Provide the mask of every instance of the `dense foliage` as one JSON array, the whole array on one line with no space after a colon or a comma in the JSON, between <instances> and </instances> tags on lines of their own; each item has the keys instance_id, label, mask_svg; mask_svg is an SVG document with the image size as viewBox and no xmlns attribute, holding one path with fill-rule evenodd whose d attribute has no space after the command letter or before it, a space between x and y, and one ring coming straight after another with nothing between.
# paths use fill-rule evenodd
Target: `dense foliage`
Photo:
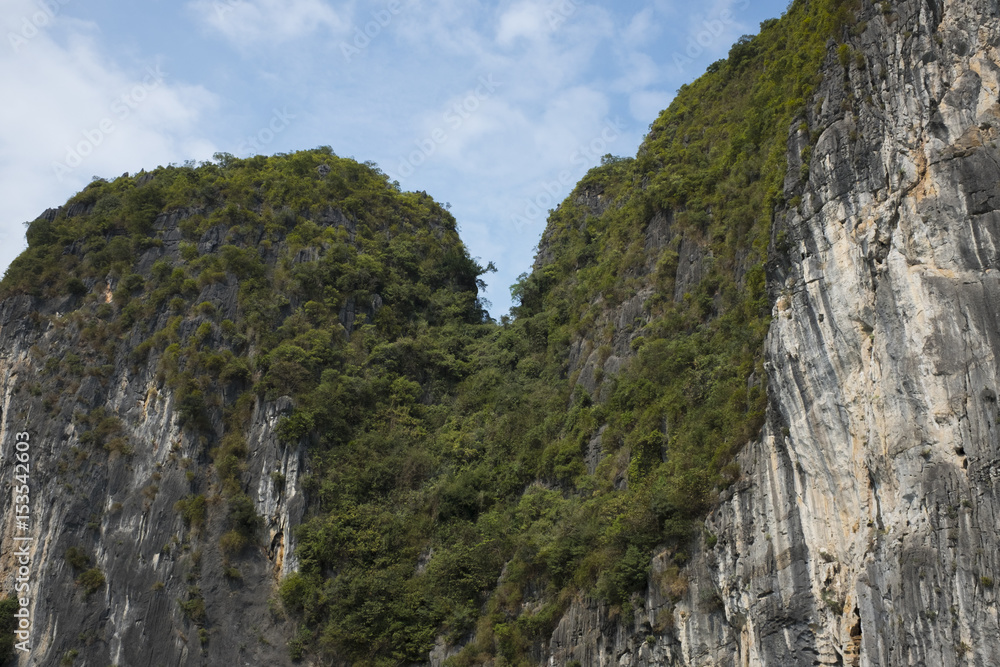
<instances>
[{"instance_id":1,"label":"dense foliage","mask_svg":"<svg viewBox=\"0 0 1000 667\"><path fill-rule=\"evenodd\" d=\"M761 354L770 311L763 280L773 212L780 206L788 131L811 93L829 40L851 24L851 6L834 0L796 1L782 19L762 23L760 36L743 38L699 80L685 87L657 121L635 159L607 158L550 217L539 263L512 288L518 305L501 324L488 321L477 297L483 267L467 255L450 215L423 193L403 193L376 169L334 156L329 149L243 160L220 154L215 162L93 183L60 210L36 220L28 229L29 248L9 269L0 291L67 300L87 345L51 370L104 375L122 344L130 346L133 365L154 364L164 385L172 389L186 432L202 440L216 476L175 504L188 529L198 531L221 493L229 522L219 542L227 560L261 537L253 503L241 490L248 444L243 429L256 402L292 396L295 410L278 425L282 440L309 443L309 474L303 483L311 509L297 536L300 571L280 583L280 600L301 626L289 650L356 665L394 665L422 661L439 636L466 646L452 664L525 664L529 647L547 638L571 599L580 593L600 597L630 619L633 595L647 585L653 549L666 550L674 563L653 582L677 598L686 587L679 569L704 539L695 529L719 489L740 475L731 457L759 431L765 411ZM76 417L89 442L126 457L135 451L115 417L101 412ZM606 378L599 367L588 391L574 344L608 358L624 336L631 361ZM678 282L681 243L700 249L701 276L688 283ZM612 317L620 306L652 286L641 315L623 327ZM655 220L668 220L672 236L664 248L649 251L648 232ZM196 585L183 612L202 627L209 622ZM585 464L586 449L600 432L601 462L591 475ZM160 222L174 214L183 239L164 239ZM239 283L237 304L226 304L217 290Z\"/></svg>"},{"instance_id":2,"label":"dense foliage","mask_svg":"<svg viewBox=\"0 0 1000 667\"><path fill-rule=\"evenodd\" d=\"M0 288L5 298L31 296L55 304L48 320L64 333L51 349L32 350L42 367L41 381L28 387L29 393L46 393L46 406L58 411L62 395L79 393L89 377L105 379L125 362L133 375L153 368L161 388L171 391L178 418L188 436L200 444L203 458L180 462L190 468L191 492L173 506L191 532L190 593L180 604L183 615L204 630L209 623L199 586L201 550L197 542L211 507L224 507L227 528L217 541L227 576L239 580L239 556L262 535L254 504L244 491L248 450L245 431L256 402L292 395L299 409L278 429L283 439L312 441L316 513L363 521L366 510L327 503L329 487L360 502L387 502L405 468L409 486L419 488L431 475L430 453L422 461L417 450L428 445L418 437L443 420L441 401L467 371L467 344L485 332L487 317L477 297L484 269L469 257L458 236L454 219L425 193L403 193L373 166L342 159L326 148L288 155L240 160L220 154L214 163L163 168L110 181L97 180L59 209L47 212L28 227L29 248L10 267ZM123 420L101 407L73 414L81 447L129 457L143 446L129 440ZM354 457L345 469L349 482L338 486L331 468L340 456ZM83 587L89 592L104 585L97 572L82 572ZM310 552L322 550L307 537L303 541L305 571L311 571ZM143 493L151 501L158 493L155 477ZM397 440L377 441L383 431ZM212 462L211 472L193 465ZM378 523L365 528L386 532Z\"/></svg>"},{"instance_id":3,"label":"dense foliage","mask_svg":"<svg viewBox=\"0 0 1000 667\"><path fill-rule=\"evenodd\" d=\"M20 608L17 597L11 596L0 599L0 645L0 665L12 664L16 656L15 644L16 640L15 632L18 628L18 623L15 615Z\"/></svg>"}]
</instances>

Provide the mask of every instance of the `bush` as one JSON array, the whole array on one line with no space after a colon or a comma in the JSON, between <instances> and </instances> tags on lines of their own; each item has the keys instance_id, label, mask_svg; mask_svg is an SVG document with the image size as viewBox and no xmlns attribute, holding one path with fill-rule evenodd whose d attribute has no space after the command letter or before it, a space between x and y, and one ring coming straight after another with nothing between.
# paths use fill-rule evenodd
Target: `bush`
<instances>
[{"instance_id":1,"label":"bush","mask_svg":"<svg viewBox=\"0 0 1000 667\"><path fill-rule=\"evenodd\" d=\"M607 600L612 604L624 604L632 592L640 589L645 585L650 564L650 559L648 551L633 544L628 547L623 558L617 559L605 570L601 574L597 584L597 590L600 596Z\"/></svg>"},{"instance_id":2,"label":"bush","mask_svg":"<svg viewBox=\"0 0 1000 667\"><path fill-rule=\"evenodd\" d=\"M199 326L194 335L194 339L199 343L203 343L212 335L212 327L210 322L202 322Z\"/></svg>"},{"instance_id":3,"label":"bush","mask_svg":"<svg viewBox=\"0 0 1000 667\"><path fill-rule=\"evenodd\" d=\"M0 602L0 665L6 664L15 657L14 633L17 628L17 620L14 615L20 608L18 601L16 597L4 597Z\"/></svg>"},{"instance_id":4,"label":"bush","mask_svg":"<svg viewBox=\"0 0 1000 667\"><path fill-rule=\"evenodd\" d=\"M203 524L205 519L207 506L205 497L199 493L198 495L188 495L175 503L175 511L181 514L185 524L190 527L200 528Z\"/></svg>"},{"instance_id":5,"label":"bush","mask_svg":"<svg viewBox=\"0 0 1000 667\"><path fill-rule=\"evenodd\" d=\"M303 658L306 653L308 647L313 639L313 634L306 626L300 627L295 637L288 642L289 652L289 656L293 661L297 661Z\"/></svg>"},{"instance_id":6,"label":"bush","mask_svg":"<svg viewBox=\"0 0 1000 667\"><path fill-rule=\"evenodd\" d=\"M145 281L141 275L133 273L122 279L118 286L123 294L129 295L144 287Z\"/></svg>"},{"instance_id":7,"label":"bush","mask_svg":"<svg viewBox=\"0 0 1000 667\"><path fill-rule=\"evenodd\" d=\"M207 431L211 429L211 422L203 391L186 383L177 389L176 394L178 415L181 426L197 431Z\"/></svg>"},{"instance_id":8,"label":"bush","mask_svg":"<svg viewBox=\"0 0 1000 667\"><path fill-rule=\"evenodd\" d=\"M247 537L235 530L230 530L223 534L219 543L220 549L224 555L228 557L236 555L244 549L248 543Z\"/></svg>"},{"instance_id":9,"label":"bush","mask_svg":"<svg viewBox=\"0 0 1000 667\"><path fill-rule=\"evenodd\" d=\"M95 567L83 572L77 579L77 584L81 586L87 596L97 591L105 585L105 578L101 570Z\"/></svg>"},{"instance_id":10,"label":"bush","mask_svg":"<svg viewBox=\"0 0 1000 667\"><path fill-rule=\"evenodd\" d=\"M211 302L207 301L203 301L195 307L195 313L201 315L209 317L214 317L217 312L217 307Z\"/></svg>"},{"instance_id":11,"label":"bush","mask_svg":"<svg viewBox=\"0 0 1000 667\"><path fill-rule=\"evenodd\" d=\"M247 383L251 378L251 373L248 362L243 358L234 358L226 364L219 374L220 381L224 383Z\"/></svg>"},{"instance_id":12,"label":"bush","mask_svg":"<svg viewBox=\"0 0 1000 667\"><path fill-rule=\"evenodd\" d=\"M78 297L86 295L89 291L84 283L79 279L74 277L67 282L66 289L70 295Z\"/></svg>"},{"instance_id":13,"label":"bush","mask_svg":"<svg viewBox=\"0 0 1000 667\"><path fill-rule=\"evenodd\" d=\"M316 582L309 579L300 573L292 573L282 581L279 592L282 603L287 610L296 613L302 613L308 605L316 590Z\"/></svg>"},{"instance_id":14,"label":"bush","mask_svg":"<svg viewBox=\"0 0 1000 667\"><path fill-rule=\"evenodd\" d=\"M108 441L105 445L105 449L110 452L125 456L131 456L134 452L134 448L128 438L124 437L116 437Z\"/></svg>"},{"instance_id":15,"label":"bush","mask_svg":"<svg viewBox=\"0 0 1000 667\"><path fill-rule=\"evenodd\" d=\"M189 586L187 594L187 600L178 600L180 606L185 618L199 626L204 624L206 620L206 611L204 599L198 586Z\"/></svg>"},{"instance_id":16,"label":"bush","mask_svg":"<svg viewBox=\"0 0 1000 667\"><path fill-rule=\"evenodd\" d=\"M253 501L245 494L234 495L229 500L229 521L233 529L248 539L253 538L263 523L262 519L257 513Z\"/></svg>"},{"instance_id":17,"label":"bush","mask_svg":"<svg viewBox=\"0 0 1000 667\"><path fill-rule=\"evenodd\" d=\"M73 546L68 548L64 556L67 563L75 570L83 570L90 566L90 558L84 550L78 547Z\"/></svg>"}]
</instances>

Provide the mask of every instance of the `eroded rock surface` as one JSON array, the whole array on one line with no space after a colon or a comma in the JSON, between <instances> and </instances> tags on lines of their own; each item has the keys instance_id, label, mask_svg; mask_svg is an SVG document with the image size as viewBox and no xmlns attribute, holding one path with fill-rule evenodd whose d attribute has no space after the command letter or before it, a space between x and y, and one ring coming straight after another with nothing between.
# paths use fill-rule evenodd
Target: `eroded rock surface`
<instances>
[{"instance_id":1,"label":"eroded rock surface","mask_svg":"<svg viewBox=\"0 0 1000 667\"><path fill-rule=\"evenodd\" d=\"M688 568L690 587L664 630L656 628L662 603L655 572L643 613L630 624L608 621L606 611L581 601L566 615L551 642L553 665L571 659L594 665L869 665L994 665L1000 652L996 580L1000 567L1000 470L997 349L1000 342L1000 154L996 145L1000 123L1000 23L994 2L886 3L861 10L864 32L847 40L852 50L845 70L831 42L822 84L807 109L806 128L795 128L789 138L788 210L778 215L768 277L774 317L768 341L769 418L760 440L747 446L739 457L744 478L726 492L706 527L719 540ZM804 181L801 154L815 138Z\"/></svg>"},{"instance_id":2,"label":"eroded rock surface","mask_svg":"<svg viewBox=\"0 0 1000 667\"><path fill-rule=\"evenodd\" d=\"M218 539L226 530L224 506L209 507L204 525L187 527L175 503L195 495L218 499L206 441L181 429L176 397L157 374L159 352L137 366L129 356L143 338L118 343L113 363L96 374L42 382L46 359L65 364L69 352L81 352L81 330L73 319L64 315L70 304L20 297L7 300L0 315L0 437L6 452L0 464L0 490L10 499L14 482L13 433L25 431L30 434L31 513L27 532L17 529L13 510L0 515L0 570L9 574L4 589L12 591L17 565L12 548L14 535L31 537L31 652L21 657L20 665L52 665L73 656L75 665L290 665L287 641L295 628L270 601L280 577L295 567L293 529L305 509L298 479L305 458L301 448L280 444L275 434L276 421L291 402L257 403L246 429L249 453L243 483L263 520L259 542L269 549L253 546L226 560L220 552ZM121 420L115 435L132 452L108 451L81 438L89 428L79 416L99 408ZM140 267L176 253L177 226L183 214L159 218L157 228L166 241L140 259ZM235 316L237 284L206 285L197 301L211 300L225 317ZM66 556L70 549L81 550L106 581L89 595L77 580L83 568L73 567ZM182 603L199 596L205 607L185 612ZM165 310L151 328L153 332L165 327L170 314ZM210 230L203 243L219 242ZM222 431L217 414L211 428ZM197 317L182 326L198 327ZM225 561L236 570L224 572Z\"/></svg>"}]
</instances>

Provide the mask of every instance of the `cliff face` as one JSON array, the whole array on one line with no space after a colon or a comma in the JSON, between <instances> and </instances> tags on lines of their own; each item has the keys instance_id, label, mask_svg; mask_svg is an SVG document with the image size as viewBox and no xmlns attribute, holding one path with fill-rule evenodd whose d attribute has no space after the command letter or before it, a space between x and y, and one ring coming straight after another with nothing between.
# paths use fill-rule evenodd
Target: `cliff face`
<instances>
[{"instance_id":1,"label":"cliff face","mask_svg":"<svg viewBox=\"0 0 1000 667\"><path fill-rule=\"evenodd\" d=\"M748 452L753 490L738 491L715 518L725 539L718 552L718 581L734 611L745 609L749 623L739 653L764 662L805 661L810 654L829 664L992 664L1000 646L994 578L998 565L997 331L998 156L997 147L1000 22L992 3L960 2L939 4L907 3L868 13L868 29L850 43L859 55L842 77L829 76L809 117L809 126L820 130L799 204L784 217L788 259L775 262L771 277L775 311L767 348L773 414L761 445ZM793 138L792 155L804 139Z\"/></svg>"},{"instance_id":2,"label":"cliff face","mask_svg":"<svg viewBox=\"0 0 1000 667\"><path fill-rule=\"evenodd\" d=\"M651 631L665 603L653 577L639 622L625 628L598 605L577 605L553 636L553 654L577 657L584 664L677 665L992 665L1000 648L997 596L1000 453L996 351L1000 329L998 239L1000 36L996 4L976 2L903 2L864 8L846 47L829 46L823 81L789 138L786 210L778 212L768 267L768 291L774 307L767 342L768 418L761 436L739 454L743 478L727 491L705 525L719 542L689 566L690 589L673 614L673 630Z\"/></svg>"},{"instance_id":3,"label":"cliff face","mask_svg":"<svg viewBox=\"0 0 1000 667\"><path fill-rule=\"evenodd\" d=\"M448 303L451 326L478 317L474 269L454 231L452 219L425 195L398 193L380 173L322 150L287 156L180 169L174 168L93 184L64 207L47 211L28 230L31 247L8 272L0 318L0 393L4 512L0 525L4 547L0 557L5 593L13 593L23 557L13 547L28 544L28 652L16 654L21 665L292 665L290 646L299 626L279 602L279 583L301 568L296 533L306 514L307 447L320 437L284 434L278 426L294 411L292 395L312 386L341 362L350 333L375 319L397 333L432 313L428 298ZM16 485L14 433L28 433L30 503L25 524L16 519L12 497ZM427 270L437 272L442 263L435 253L450 253L439 284L423 275L420 296L407 301L408 279L390 275L403 262L418 275L412 256L428 257ZM186 207L168 203L178 192ZM372 245L384 248L359 259Z\"/></svg>"},{"instance_id":4,"label":"cliff face","mask_svg":"<svg viewBox=\"0 0 1000 667\"><path fill-rule=\"evenodd\" d=\"M204 440L181 430L176 393L164 385L155 362L134 367L129 355L144 338L135 334L114 345L107 364L76 376L71 370L61 379L43 371L47 360L58 369L72 353L82 367L88 360L84 318L67 316L78 299L40 300L25 296L6 300L0 324L0 381L3 387L3 442L12 444L14 430L30 433L31 507L28 531L17 530L10 511L3 524L4 544L14 544L14 535L31 537L31 651L19 664L54 664L68 656L76 657L74 664L156 665L177 664L288 664L288 623L269 612L267 602L279 577L294 567L292 529L301 518L303 506L298 481L302 459L299 447L279 445L274 430L282 403L254 403L248 430L252 444L244 484L266 522L260 542L272 547L251 549L235 558L239 578L224 576L218 540L225 531L223 511L211 511L202 525L187 527L175 503L212 485L203 475L208 462ZM177 216L161 216L154 231L165 243L142 258L147 267L160 258L176 259L178 241ZM80 422L97 409L112 417L119 449L100 448L85 436L101 427ZM236 280L207 287L201 296L218 304L221 317L236 319ZM102 573L105 582L90 593L75 580L91 567ZM6 450L3 471L8 496L14 482L13 450ZM4 549L0 566L12 578L18 566L12 549ZM75 566L65 555L72 549L80 550L89 561ZM152 324L153 331L165 328L171 313L162 311ZM102 300L112 300L110 285L96 285ZM206 618L213 619L211 636L198 637ZM193 317L184 326L191 331L210 318ZM274 488L274 471L289 480L282 489ZM178 602L196 601L187 614ZM225 347L220 336L207 344Z\"/></svg>"}]
</instances>

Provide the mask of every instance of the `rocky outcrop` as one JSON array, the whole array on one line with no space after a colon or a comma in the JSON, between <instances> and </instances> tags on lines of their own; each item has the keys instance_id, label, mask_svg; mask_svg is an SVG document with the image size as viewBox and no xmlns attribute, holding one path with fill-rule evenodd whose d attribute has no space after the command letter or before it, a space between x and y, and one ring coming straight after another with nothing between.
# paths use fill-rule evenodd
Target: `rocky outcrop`
<instances>
[{"instance_id":1,"label":"rocky outcrop","mask_svg":"<svg viewBox=\"0 0 1000 667\"><path fill-rule=\"evenodd\" d=\"M761 437L739 455L744 477L725 493L705 528L719 540L687 569L689 588L672 613L671 627L652 632L654 652L641 653L635 648L643 627L654 628L660 595L656 571L635 623L624 628L584 601L573 606L551 641L552 653L596 665L993 665L1000 650L997 591L1000 580L1000 535L996 530L1000 500L1000 415L998 411L1000 304L1000 157L996 143L1000 120L1000 25L995 4L972 1L937 3L910 1L865 8L846 50L830 46L823 81L809 107L805 123L790 134L786 210L777 216L769 275L774 311L767 347L769 418Z\"/></svg>"},{"instance_id":2,"label":"rocky outcrop","mask_svg":"<svg viewBox=\"0 0 1000 667\"><path fill-rule=\"evenodd\" d=\"M773 414L762 443L746 453L751 488L728 501L716 517L720 534L718 581L733 612L744 610L756 629L741 642L740 654L763 664L990 665L1000 646L993 577L998 567L998 458L995 355L998 325L997 211L990 206L999 185L996 147L999 24L994 7L972 2L942 4L905 3L870 13L867 30L851 44L858 53L841 77L828 75L808 124L821 130L810 160L808 182L789 187L802 201L783 218L788 257L771 272L775 314L768 342L768 365ZM792 154L806 137L795 136Z\"/></svg>"},{"instance_id":3,"label":"rocky outcrop","mask_svg":"<svg viewBox=\"0 0 1000 667\"><path fill-rule=\"evenodd\" d=\"M299 447L280 444L274 430L291 401L257 402L245 430L249 449L242 483L264 521L257 544L227 558L220 552L220 537L226 530L225 501L219 496L206 439L181 428L176 397L158 373L159 352L138 365L130 355L143 338L110 341L110 355L102 366L90 366L101 354L89 352L102 324L82 321L71 300L47 301L20 296L6 301L0 322L0 393L2 400L0 487L9 499L15 486L14 432L30 434L30 516L26 530L16 525L13 509L0 516L4 548L0 556L0 570L7 574L4 590L13 591L18 564L12 548L14 535L30 537L30 652L21 656L20 665L53 665L65 659L76 665L290 665L287 642L295 628L272 603L279 579L295 567L293 527L299 523L305 508L298 482L305 456ZM158 221L160 244L137 262L141 270L177 251L177 224L182 215ZM223 317L235 317L237 283L206 285L195 303L211 300ZM203 523L187 525L176 503L196 495L209 499ZM114 443L102 445L90 437L102 427L85 421L99 409L113 420L105 427ZM188 336L204 319L191 312L179 327ZM80 581L86 570L98 571L104 579L91 587ZM164 311L149 331L164 329L171 314ZM201 242L211 244L215 235L211 230ZM215 349L227 347L221 340L212 340Z\"/></svg>"}]
</instances>

